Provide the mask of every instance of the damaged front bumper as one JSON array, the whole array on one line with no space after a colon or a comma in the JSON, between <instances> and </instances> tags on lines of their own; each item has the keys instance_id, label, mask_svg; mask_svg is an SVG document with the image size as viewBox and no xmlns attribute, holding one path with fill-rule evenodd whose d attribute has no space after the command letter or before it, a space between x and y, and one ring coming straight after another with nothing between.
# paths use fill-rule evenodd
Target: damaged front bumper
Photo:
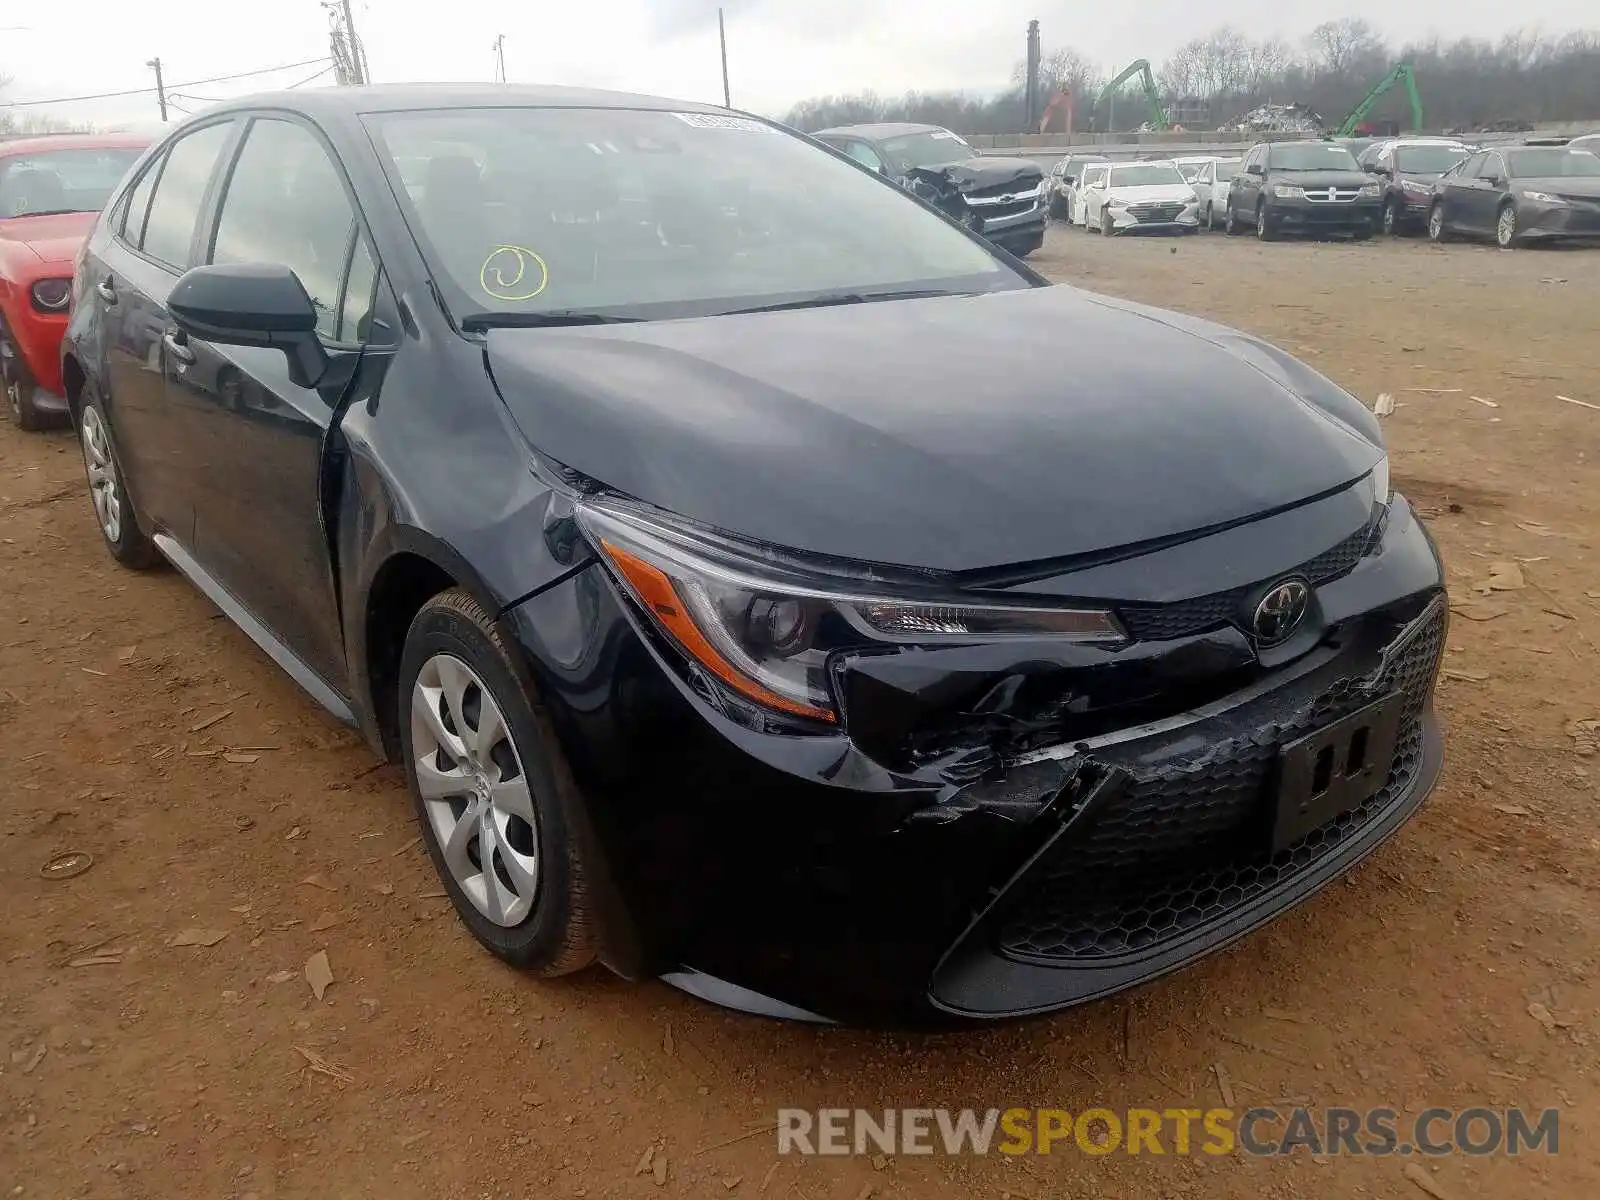
<instances>
[{"instance_id":1,"label":"damaged front bumper","mask_svg":"<svg viewBox=\"0 0 1600 1200\"><path fill-rule=\"evenodd\" d=\"M1296 568L1316 587L1304 634L1270 652L1256 649L1237 616L1258 581L1207 595L1130 606L1123 616L1136 640L1120 648L1075 646L1053 658L1033 643L948 648L846 658L835 669L848 732L805 736L732 722L665 661L600 569L584 571L512 612L591 815L606 871L606 961L626 976L664 975L706 998L768 1014L861 1022L980 1020L1047 1012L1147 980L1222 946L1310 895L1392 834L1431 790L1441 757L1430 705L1447 619L1437 552L1405 502L1397 498L1380 521ZM1394 738L1366 793L1304 828L1283 829L1283 752L1382 703ZM1136 560L1091 570L1095 582L1160 574ZM1193 546L1154 553L1192 562ZM1290 572L1253 570L1264 585Z\"/></svg>"}]
</instances>

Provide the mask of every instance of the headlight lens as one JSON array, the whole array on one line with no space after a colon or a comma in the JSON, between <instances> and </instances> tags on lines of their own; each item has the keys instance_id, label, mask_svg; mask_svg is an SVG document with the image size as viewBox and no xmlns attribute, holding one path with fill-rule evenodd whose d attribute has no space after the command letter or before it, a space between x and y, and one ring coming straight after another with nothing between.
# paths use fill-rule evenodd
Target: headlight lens
<instances>
[{"instance_id":1,"label":"headlight lens","mask_svg":"<svg viewBox=\"0 0 1600 1200\"><path fill-rule=\"evenodd\" d=\"M1364 198L1375 198L1381 195L1382 189L1380 185L1374 183L1361 186L1358 192L1358 196Z\"/></svg>"},{"instance_id":2,"label":"headlight lens","mask_svg":"<svg viewBox=\"0 0 1600 1200\"><path fill-rule=\"evenodd\" d=\"M49 312L57 312L66 308L70 300L71 286L71 279L43 279L32 284L31 294L34 305L41 310Z\"/></svg>"},{"instance_id":3,"label":"headlight lens","mask_svg":"<svg viewBox=\"0 0 1600 1200\"><path fill-rule=\"evenodd\" d=\"M700 544L688 532L655 523L647 514L587 501L579 506L577 518L621 585L652 622L697 667L749 701L790 716L831 723L839 719L828 682L827 660L834 651L875 646L984 641L1023 637L1115 642L1127 637L1112 613L1105 610L915 599L877 593L868 579L807 579L754 559L739 562L720 545Z\"/></svg>"},{"instance_id":4,"label":"headlight lens","mask_svg":"<svg viewBox=\"0 0 1600 1200\"><path fill-rule=\"evenodd\" d=\"M1523 198L1531 201L1556 205L1567 203L1562 197L1546 192L1529 190L1522 192Z\"/></svg>"},{"instance_id":5,"label":"headlight lens","mask_svg":"<svg viewBox=\"0 0 1600 1200\"><path fill-rule=\"evenodd\" d=\"M1374 494L1379 503L1386 505L1392 501L1392 489L1390 473L1390 459L1386 453L1381 460L1373 469L1371 473L1374 487Z\"/></svg>"},{"instance_id":6,"label":"headlight lens","mask_svg":"<svg viewBox=\"0 0 1600 1200\"><path fill-rule=\"evenodd\" d=\"M1402 180L1400 186L1405 193L1415 195L1428 195L1431 189L1428 186L1413 180Z\"/></svg>"},{"instance_id":7,"label":"headlight lens","mask_svg":"<svg viewBox=\"0 0 1600 1200\"><path fill-rule=\"evenodd\" d=\"M1305 192L1302 187L1282 184L1277 184L1272 187L1272 194L1278 198L1293 199L1304 198Z\"/></svg>"}]
</instances>

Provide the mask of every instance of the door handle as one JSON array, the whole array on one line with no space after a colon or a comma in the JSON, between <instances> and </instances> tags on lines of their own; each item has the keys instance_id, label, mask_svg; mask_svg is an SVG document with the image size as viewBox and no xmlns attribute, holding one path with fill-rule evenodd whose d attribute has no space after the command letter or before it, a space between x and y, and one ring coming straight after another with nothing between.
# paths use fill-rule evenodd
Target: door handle
<instances>
[{"instance_id":1,"label":"door handle","mask_svg":"<svg viewBox=\"0 0 1600 1200\"><path fill-rule=\"evenodd\" d=\"M108 305L115 305L118 300L117 292L111 278L107 276L95 284L95 290L102 300Z\"/></svg>"},{"instance_id":2,"label":"door handle","mask_svg":"<svg viewBox=\"0 0 1600 1200\"><path fill-rule=\"evenodd\" d=\"M195 352L190 348L186 335L177 329L169 329L164 333L163 342L168 352L176 362L184 366L192 365L196 360Z\"/></svg>"}]
</instances>

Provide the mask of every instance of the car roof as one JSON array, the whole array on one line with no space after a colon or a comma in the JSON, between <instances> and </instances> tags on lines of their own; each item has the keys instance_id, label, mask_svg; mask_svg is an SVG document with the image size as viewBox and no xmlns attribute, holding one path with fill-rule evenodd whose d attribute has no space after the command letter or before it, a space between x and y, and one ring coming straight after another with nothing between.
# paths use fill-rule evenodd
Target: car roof
<instances>
[{"instance_id":1,"label":"car roof","mask_svg":"<svg viewBox=\"0 0 1600 1200\"><path fill-rule=\"evenodd\" d=\"M950 132L943 127L929 124L898 122L878 122L833 127L818 131L812 136L820 136L825 134L840 135L848 134L871 138L888 138L922 133L939 132Z\"/></svg>"},{"instance_id":2,"label":"car roof","mask_svg":"<svg viewBox=\"0 0 1600 1200\"><path fill-rule=\"evenodd\" d=\"M240 97L204 110L198 117L210 117L222 112L255 108L283 108L313 116L352 117L364 114L415 110L525 107L642 109L702 113L727 113L732 110L709 104L648 95L575 87L460 83L375 85L266 92Z\"/></svg>"},{"instance_id":3,"label":"car roof","mask_svg":"<svg viewBox=\"0 0 1600 1200\"><path fill-rule=\"evenodd\" d=\"M92 133L88 134L59 134L0 140L0 157L73 149L111 149L118 148L141 149L151 144L156 139L151 135L127 133L115 134Z\"/></svg>"}]
</instances>

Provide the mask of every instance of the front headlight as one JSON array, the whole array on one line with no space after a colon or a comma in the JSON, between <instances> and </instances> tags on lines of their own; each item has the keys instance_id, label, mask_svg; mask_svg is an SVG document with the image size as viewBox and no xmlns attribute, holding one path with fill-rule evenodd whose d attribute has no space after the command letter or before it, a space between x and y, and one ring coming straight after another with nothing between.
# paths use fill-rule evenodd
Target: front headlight
<instances>
[{"instance_id":1,"label":"front headlight","mask_svg":"<svg viewBox=\"0 0 1600 1200\"><path fill-rule=\"evenodd\" d=\"M1374 183L1361 186L1358 191L1358 197L1363 198L1375 198L1381 195L1382 189L1379 184Z\"/></svg>"},{"instance_id":2,"label":"front headlight","mask_svg":"<svg viewBox=\"0 0 1600 1200\"><path fill-rule=\"evenodd\" d=\"M1400 185L1402 191L1409 195L1428 195L1431 190L1428 186L1413 180L1401 180Z\"/></svg>"},{"instance_id":3,"label":"front headlight","mask_svg":"<svg viewBox=\"0 0 1600 1200\"><path fill-rule=\"evenodd\" d=\"M1568 203L1565 199L1557 195L1540 191L1527 190L1521 193L1522 197L1530 201L1555 205L1562 205Z\"/></svg>"},{"instance_id":4,"label":"front headlight","mask_svg":"<svg viewBox=\"0 0 1600 1200\"><path fill-rule=\"evenodd\" d=\"M895 594L896 586L870 578L812 576L786 562L762 559L755 548L746 557L728 543L660 522L644 511L607 502L585 501L577 509L577 519L618 582L659 633L687 658L690 667L750 701L788 716L835 724L839 717L828 681L828 658L837 651L934 643L969 643L1028 637L1111 643L1124 640L1126 635L1111 611L979 601L957 595L923 598Z\"/></svg>"},{"instance_id":5,"label":"front headlight","mask_svg":"<svg viewBox=\"0 0 1600 1200\"><path fill-rule=\"evenodd\" d=\"M1277 184L1272 187L1272 194L1276 197L1286 199L1302 199L1305 195L1304 189L1298 186Z\"/></svg>"},{"instance_id":6,"label":"front headlight","mask_svg":"<svg viewBox=\"0 0 1600 1200\"><path fill-rule=\"evenodd\" d=\"M1386 453L1381 460L1372 470L1371 475L1373 482L1375 496L1378 502L1387 506L1392 500L1392 489L1390 473L1390 459Z\"/></svg>"},{"instance_id":7,"label":"front headlight","mask_svg":"<svg viewBox=\"0 0 1600 1200\"><path fill-rule=\"evenodd\" d=\"M33 284L31 290L32 301L36 308L46 312L59 312L68 307L71 291L71 279L42 279Z\"/></svg>"}]
</instances>

